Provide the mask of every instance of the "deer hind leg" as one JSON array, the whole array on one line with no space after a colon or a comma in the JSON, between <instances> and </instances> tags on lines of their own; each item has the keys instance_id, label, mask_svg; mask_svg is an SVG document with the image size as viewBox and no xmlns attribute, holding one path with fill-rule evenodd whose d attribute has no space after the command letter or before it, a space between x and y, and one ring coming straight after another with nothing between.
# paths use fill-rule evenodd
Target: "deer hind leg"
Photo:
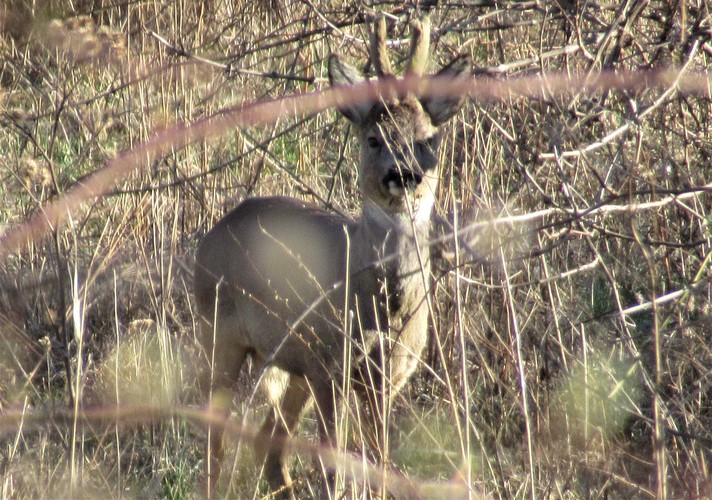
<instances>
[{"instance_id":1,"label":"deer hind leg","mask_svg":"<svg viewBox=\"0 0 712 500\"><path fill-rule=\"evenodd\" d=\"M220 476L222 462L224 455L224 429L230 416L230 407L231 399L229 390L220 389L213 392L208 408L210 422L208 426L208 438L206 446L205 459L205 465L206 491L208 497L213 497L215 493Z\"/></svg>"},{"instance_id":2,"label":"deer hind leg","mask_svg":"<svg viewBox=\"0 0 712 500\"><path fill-rule=\"evenodd\" d=\"M232 402L232 388L236 384L241 369L246 358L247 352L244 348L234 344L227 347L219 340L226 337L227 332L214 329L209 321L203 321L201 325L201 343L208 361L201 374L200 386L202 391L209 398L208 407L208 436L205 453L205 487L203 491L210 497L214 496L219 479L224 451L224 438L225 430L230 414L230 409Z\"/></svg>"},{"instance_id":3,"label":"deer hind leg","mask_svg":"<svg viewBox=\"0 0 712 500\"><path fill-rule=\"evenodd\" d=\"M307 382L302 376L290 375L288 384L278 408L272 408L255 440L255 452L258 461L264 464L264 470L269 485L277 498L289 498L294 496L291 487L291 479L285 461L285 447L290 436L296 429L303 411L311 396Z\"/></svg>"}]
</instances>

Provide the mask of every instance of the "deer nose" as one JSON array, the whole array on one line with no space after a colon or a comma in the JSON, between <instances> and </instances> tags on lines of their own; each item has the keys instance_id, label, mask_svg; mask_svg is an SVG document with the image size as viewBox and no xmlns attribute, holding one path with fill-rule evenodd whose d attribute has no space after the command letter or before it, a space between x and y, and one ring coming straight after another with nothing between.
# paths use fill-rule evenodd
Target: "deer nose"
<instances>
[{"instance_id":1,"label":"deer nose","mask_svg":"<svg viewBox=\"0 0 712 500\"><path fill-rule=\"evenodd\" d=\"M390 191L393 189L400 190L413 189L419 185L423 180L423 176L422 174L409 169L392 166L385 175L383 179L384 186Z\"/></svg>"}]
</instances>

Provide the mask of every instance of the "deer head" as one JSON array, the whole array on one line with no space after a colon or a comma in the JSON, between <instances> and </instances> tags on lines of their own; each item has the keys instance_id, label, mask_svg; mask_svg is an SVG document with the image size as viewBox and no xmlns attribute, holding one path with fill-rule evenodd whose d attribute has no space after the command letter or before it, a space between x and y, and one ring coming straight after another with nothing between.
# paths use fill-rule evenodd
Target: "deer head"
<instances>
[{"instance_id":1,"label":"deer head","mask_svg":"<svg viewBox=\"0 0 712 500\"><path fill-rule=\"evenodd\" d=\"M442 95L420 98L411 94L383 98L378 102L347 104L340 108L341 113L356 126L361 149L359 181L366 208L371 205L390 215L405 213L416 219L429 218L434 201L439 176L438 165L438 153L441 137L439 127L458 111L462 103L462 98ZM429 17L411 25L412 39L405 73L406 77L420 77L424 72L429 49L430 29ZM386 19L380 16L373 25L370 43L370 58L377 79L395 78L386 50ZM329 77L333 86L355 85L368 80L363 74L343 61L338 55L332 55L329 61ZM466 74L465 63L460 57L442 69L437 75L453 79Z\"/></svg>"}]
</instances>

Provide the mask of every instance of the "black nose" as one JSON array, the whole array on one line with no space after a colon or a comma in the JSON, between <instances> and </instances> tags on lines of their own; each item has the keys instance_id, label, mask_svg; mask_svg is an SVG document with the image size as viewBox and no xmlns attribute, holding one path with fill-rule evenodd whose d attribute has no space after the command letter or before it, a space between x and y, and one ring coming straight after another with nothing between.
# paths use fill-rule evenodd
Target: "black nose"
<instances>
[{"instance_id":1,"label":"black nose","mask_svg":"<svg viewBox=\"0 0 712 500\"><path fill-rule=\"evenodd\" d=\"M417 173L407 169L391 167L384 177L383 180L384 185L388 190L392 187L403 189L413 189L419 185L422 182L423 178L422 174Z\"/></svg>"}]
</instances>

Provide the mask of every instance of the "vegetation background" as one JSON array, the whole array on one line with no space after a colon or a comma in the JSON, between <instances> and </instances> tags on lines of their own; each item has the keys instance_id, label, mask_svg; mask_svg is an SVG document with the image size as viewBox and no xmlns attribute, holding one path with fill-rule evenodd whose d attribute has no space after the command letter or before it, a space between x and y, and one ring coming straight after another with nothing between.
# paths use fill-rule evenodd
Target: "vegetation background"
<instances>
[{"instance_id":1,"label":"vegetation background","mask_svg":"<svg viewBox=\"0 0 712 500\"><path fill-rule=\"evenodd\" d=\"M448 129L444 142L436 235L432 335L425 366L396 403L391 422L391 466L433 498L445 493L445 485L474 485L474 491L502 498L710 498L712 447L712 103L710 97L679 92L672 83L666 88L547 92L536 98L470 99ZM358 154L347 123L333 111L284 119L256 129L224 129L219 137L173 148L142 164L107 195L94 199L19 253L5 254L0 263L0 493L2 498L73 497L191 497L199 494L204 441L194 389L195 316L190 295L192 258L198 240L221 216L247 196L284 194L353 215L359 208L354 162ZM4 0L0 16L0 233L20 224L115 157L177 123L189 124L237 104L325 88L327 55L334 49L365 66L366 22L378 11L388 15L393 60L403 61L408 20L432 6L432 70L462 51L472 56L477 77L500 81L527 75L583 77L603 71L677 69L707 71L712 61L710 6L705 0L542 1L451 1L435 4L293 0L131 0ZM233 476L227 492L235 497L264 496L267 491L246 445L238 447L235 435ZM236 393L234 408L251 423L264 412L264 402L249 404L249 390ZM292 465L307 483L313 466L308 454L298 454ZM345 495L359 496L359 485L346 483ZM452 228L469 228L456 243Z\"/></svg>"}]
</instances>

